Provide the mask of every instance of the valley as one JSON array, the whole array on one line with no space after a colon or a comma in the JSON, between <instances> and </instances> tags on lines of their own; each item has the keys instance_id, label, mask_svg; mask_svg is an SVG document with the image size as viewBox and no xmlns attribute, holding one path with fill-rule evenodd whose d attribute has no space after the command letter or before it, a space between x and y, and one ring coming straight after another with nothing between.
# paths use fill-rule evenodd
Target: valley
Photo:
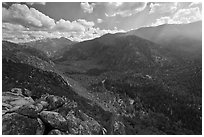
<instances>
[{"instance_id":1,"label":"valley","mask_svg":"<svg viewBox=\"0 0 204 137\"><path fill-rule=\"evenodd\" d=\"M66 98L65 104L67 99L77 104L77 107L67 109L66 104L58 107L63 107L51 110L57 112L64 117L73 112L73 122L82 121L82 116L86 115L94 120L84 125L80 123L83 127L80 131L79 125L75 127L81 132L75 132L71 129L66 130L66 134L94 134L91 123L95 123L100 130L97 130L97 134L120 135L118 134L139 135L159 135L163 134L172 135L185 135L202 134L202 51L200 54L200 49L202 49L202 40L196 38L196 46L187 42L189 49L195 50L183 50L186 44L184 39L182 44L176 39L173 38L169 41L174 41L179 48L167 46L151 39L145 35L153 30L146 28L145 32L141 32L137 30L125 33L107 34L95 39L75 43L65 38L42 41L38 42L15 44L10 42L4 41L2 43L3 54L2 58L2 90L6 93L14 88L19 88L23 90L29 90L32 94L30 97L36 102L40 100L45 96L58 96L62 98ZM45 126L44 135L55 129L49 122ZM52 44L48 43L58 43L51 47L47 53L47 47ZM3 117L11 113L6 108ZM58 127L57 129L65 133L64 129ZM57 54L50 52L55 50ZM60 110L66 108L62 113ZM169 34L169 32L164 33Z\"/></svg>"}]
</instances>

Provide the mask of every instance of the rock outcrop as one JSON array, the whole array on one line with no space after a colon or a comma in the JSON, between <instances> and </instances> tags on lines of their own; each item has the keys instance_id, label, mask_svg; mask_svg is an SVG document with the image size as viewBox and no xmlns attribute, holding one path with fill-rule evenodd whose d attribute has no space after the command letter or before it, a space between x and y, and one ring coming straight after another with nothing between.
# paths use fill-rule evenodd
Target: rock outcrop
<instances>
[{"instance_id":1,"label":"rock outcrop","mask_svg":"<svg viewBox=\"0 0 204 137\"><path fill-rule=\"evenodd\" d=\"M43 111L39 114L40 116L40 117L42 120L43 121L47 124L50 124L53 128L60 129L64 131L68 130L67 129L67 122L65 118L60 114L56 112L48 111Z\"/></svg>"},{"instance_id":2,"label":"rock outcrop","mask_svg":"<svg viewBox=\"0 0 204 137\"><path fill-rule=\"evenodd\" d=\"M19 88L14 88L9 91L2 93L2 107L3 111L2 132L3 135L47 135L45 134L52 135L66 135L70 134L75 135L84 135L101 134L105 134L104 129L96 120L86 114L81 110L77 108L77 104L75 101L67 99L66 97L54 96L55 95L44 94L39 98L32 99L31 92L26 89L23 90Z\"/></svg>"},{"instance_id":3,"label":"rock outcrop","mask_svg":"<svg viewBox=\"0 0 204 137\"><path fill-rule=\"evenodd\" d=\"M69 135L69 133L63 132L57 129L55 129L51 130L48 134L49 135Z\"/></svg>"},{"instance_id":4,"label":"rock outcrop","mask_svg":"<svg viewBox=\"0 0 204 137\"><path fill-rule=\"evenodd\" d=\"M17 113L9 113L4 115L3 114L3 119L2 124L3 122L2 129L2 134L5 135L29 135L42 134L44 131L44 126L42 126L38 119L34 118L30 118Z\"/></svg>"}]
</instances>

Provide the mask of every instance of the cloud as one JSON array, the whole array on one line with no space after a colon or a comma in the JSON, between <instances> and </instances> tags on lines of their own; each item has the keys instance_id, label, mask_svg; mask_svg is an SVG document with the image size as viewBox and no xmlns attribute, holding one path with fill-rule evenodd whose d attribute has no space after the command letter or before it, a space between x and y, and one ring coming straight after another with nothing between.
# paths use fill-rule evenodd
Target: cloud
<instances>
[{"instance_id":1,"label":"cloud","mask_svg":"<svg viewBox=\"0 0 204 137\"><path fill-rule=\"evenodd\" d=\"M40 5L46 5L46 2L25 2L29 5L35 5L33 4Z\"/></svg>"},{"instance_id":2,"label":"cloud","mask_svg":"<svg viewBox=\"0 0 204 137\"><path fill-rule=\"evenodd\" d=\"M119 15L123 17L132 16L132 15L142 11L146 8L146 4L148 3L142 2L123 2L125 3L119 2L112 2L108 3L105 3L106 9L106 13L104 14L108 17L113 17L117 15Z\"/></svg>"},{"instance_id":3,"label":"cloud","mask_svg":"<svg viewBox=\"0 0 204 137\"><path fill-rule=\"evenodd\" d=\"M178 3L174 2L161 2L159 3L152 3L149 5L150 9L149 14L153 14L153 13L157 14L161 14L162 12L162 14L167 13L173 13L177 10L178 6Z\"/></svg>"},{"instance_id":4,"label":"cloud","mask_svg":"<svg viewBox=\"0 0 204 137\"><path fill-rule=\"evenodd\" d=\"M70 22L69 20L65 21L64 19L59 19L61 20L57 21L55 27L54 26L53 30L63 32L81 32L85 31L85 27L81 24L76 21Z\"/></svg>"},{"instance_id":5,"label":"cloud","mask_svg":"<svg viewBox=\"0 0 204 137\"><path fill-rule=\"evenodd\" d=\"M30 8L30 9L25 5L17 4L13 4L7 9L3 7L2 8L2 21L5 22L10 22L22 25L28 27L45 28L50 28L54 26L55 25L55 21L49 17L45 15L37 10L33 8Z\"/></svg>"},{"instance_id":6,"label":"cloud","mask_svg":"<svg viewBox=\"0 0 204 137\"><path fill-rule=\"evenodd\" d=\"M71 31L73 32L67 32L55 31L51 32L45 31L29 31L25 30L21 31L13 31L3 30L3 40L7 40L12 42L19 43L19 42L22 43L32 41L34 41L47 38L57 38L64 37L69 39L73 41L81 41L88 40L99 37L107 33L111 33L126 32L123 30L115 30L117 29L112 30L108 29L109 30L103 29L101 29L92 27L86 31L78 32Z\"/></svg>"},{"instance_id":7,"label":"cloud","mask_svg":"<svg viewBox=\"0 0 204 137\"><path fill-rule=\"evenodd\" d=\"M90 22L83 19L78 19L77 22L88 28L91 27L93 27L95 25L94 22Z\"/></svg>"},{"instance_id":8,"label":"cloud","mask_svg":"<svg viewBox=\"0 0 204 137\"><path fill-rule=\"evenodd\" d=\"M97 27L98 28L92 28L94 27L91 28L80 36L79 38L82 40L87 40L99 37L107 33L113 33L111 34L122 32L126 32L123 30L118 30L117 28L111 29L113 30L107 29L101 29Z\"/></svg>"},{"instance_id":9,"label":"cloud","mask_svg":"<svg viewBox=\"0 0 204 137\"><path fill-rule=\"evenodd\" d=\"M104 21L102 19L98 18L97 21L97 23L102 23Z\"/></svg>"},{"instance_id":10,"label":"cloud","mask_svg":"<svg viewBox=\"0 0 204 137\"><path fill-rule=\"evenodd\" d=\"M2 30L16 31L30 30L28 29L30 28L25 28L24 26L16 24L6 23L2 23Z\"/></svg>"},{"instance_id":11,"label":"cloud","mask_svg":"<svg viewBox=\"0 0 204 137\"><path fill-rule=\"evenodd\" d=\"M182 24L189 23L197 21L202 20L202 16L200 11L198 7L194 7L196 8L182 9L178 10L174 15L171 16L173 17L167 16L165 16L155 20L157 21L150 26L156 26L164 24Z\"/></svg>"},{"instance_id":12,"label":"cloud","mask_svg":"<svg viewBox=\"0 0 204 137\"><path fill-rule=\"evenodd\" d=\"M5 34L4 32L3 38L2 36L3 40L10 41L16 43L26 42L30 41L30 39L29 35L24 35L21 33L14 32L16 33L14 34L15 33L11 34L10 32L6 32Z\"/></svg>"},{"instance_id":13,"label":"cloud","mask_svg":"<svg viewBox=\"0 0 204 137\"><path fill-rule=\"evenodd\" d=\"M96 28L94 22L85 20L86 19L79 19L72 21L61 19L57 21L45 15L37 10L33 8L29 8L25 5L17 4L12 4L8 9L4 8L2 8L2 36L4 40L6 40L14 42L25 42L38 40L48 38L56 38L65 37L71 40L78 41L80 41L92 39L98 37L107 33L111 33L124 32L124 30L118 30L117 28L112 30L110 29L108 30Z\"/></svg>"},{"instance_id":14,"label":"cloud","mask_svg":"<svg viewBox=\"0 0 204 137\"><path fill-rule=\"evenodd\" d=\"M194 7L196 8L182 9L178 10L178 12L174 15L173 20L178 21L181 23L188 23L198 21L202 19L202 16L200 11L198 7Z\"/></svg>"},{"instance_id":15,"label":"cloud","mask_svg":"<svg viewBox=\"0 0 204 137\"><path fill-rule=\"evenodd\" d=\"M53 28L54 31L67 32L75 32L80 33L78 32L83 32L87 29L94 26L94 22L90 22L83 19L79 19L75 21L71 22L69 20L65 21L66 20L62 19L58 21L57 21L55 26Z\"/></svg>"},{"instance_id":16,"label":"cloud","mask_svg":"<svg viewBox=\"0 0 204 137\"><path fill-rule=\"evenodd\" d=\"M156 22L151 24L150 26L158 26L164 24L179 24L179 22L174 21L171 17L167 16L163 16L165 17L162 17L158 19L156 19Z\"/></svg>"},{"instance_id":17,"label":"cloud","mask_svg":"<svg viewBox=\"0 0 204 137\"><path fill-rule=\"evenodd\" d=\"M88 13L92 13L93 11L93 9L95 5L94 3L90 4L87 2L81 2L81 7L85 13L87 12Z\"/></svg>"},{"instance_id":18,"label":"cloud","mask_svg":"<svg viewBox=\"0 0 204 137\"><path fill-rule=\"evenodd\" d=\"M26 3L28 5L46 5L46 2L15 2L16 4ZM2 2L3 5L8 6L8 3L10 2ZM13 2L13 3L14 3L14 2Z\"/></svg>"},{"instance_id":19,"label":"cloud","mask_svg":"<svg viewBox=\"0 0 204 137\"><path fill-rule=\"evenodd\" d=\"M191 2L193 3L189 4L189 7L192 8L198 7L200 10L201 13L202 11L202 2Z\"/></svg>"},{"instance_id":20,"label":"cloud","mask_svg":"<svg viewBox=\"0 0 204 137\"><path fill-rule=\"evenodd\" d=\"M201 5L202 7L202 2L192 2L189 6L189 7L193 7Z\"/></svg>"},{"instance_id":21,"label":"cloud","mask_svg":"<svg viewBox=\"0 0 204 137\"><path fill-rule=\"evenodd\" d=\"M6 40L17 43L21 42L19 43L22 43L32 41L34 41L47 38L59 38L63 36L63 33L55 32L39 31L6 31L4 32L3 30L3 39Z\"/></svg>"}]
</instances>

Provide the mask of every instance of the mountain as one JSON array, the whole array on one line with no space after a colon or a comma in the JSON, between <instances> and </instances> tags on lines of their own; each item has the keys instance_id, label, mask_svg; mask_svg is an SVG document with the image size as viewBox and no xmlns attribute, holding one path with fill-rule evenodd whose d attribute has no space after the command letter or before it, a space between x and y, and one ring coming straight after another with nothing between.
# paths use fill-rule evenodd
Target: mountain
<instances>
[{"instance_id":1,"label":"mountain","mask_svg":"<svg viewBox=\"0 0 204 137\"><path fill-rule=\"evenodd\" d=\"M198 58L194 58L191 52L184 50L179 50L179 52L172 48L167 48L164 46L143 38L133 35L128 35L124 33L120 33L118 34L106 34L98 38L91 40L80 42L74 45L74 46L64 53L63 57L54 61L58 70L60 70L65 75L77 81L88 90L88 93L94 95L98 101L103 103L107 106L114 106L114 109L123 121L125 132L128 134L156 134L149 130L150 126L154 127L154 131L160 134L201 134L201 111L200 107L202 103L201 99L202 93L202 63L200 51L193 50ZM147 130L139 129L144 126ZM131 106L130 102L134 102Z\"/></svg>"},{"instance_id":2,"label":"mountain","mask_svg":"<svg viewBox=\"0 0 204 137\"><path fill-rule=\"evenodd\" d=\"M25 45L25 44L32 47L42 51L50 58L56 58L60 57L63 53L65 51L69 49L72 45L76 43L77 42L75 42L63 37L59 38L52 38L52 39L50 38L34 41L29 42L25 43L21 43Z\"/></svg>"},{"instance_id":3,"label":"mountain","mask_svg":"<svg viewBox=\"0 0 204 137\"><path fill-rule=\"evenodd\" d=\"M2 44L2 58L8 60L6 61L10 60L17 63L21 63L28 64L37 68L39 68L43 70L53 70L54 68L54 63L47 57L45 53L41 51L31 47L25 45L21 45L13 43L7 41L3 41Z\"/></svg>"},{"instance_id":4,"label":"mountain","mask_svg":"<svg viewBox=\"0 0 204 137\"><path fill-rule=\"evenodd\" d=\"M202 47L202 22L200 21L196 22L187 24L166 24L154 27L148 27L140 28L136 30L129 31L126 35L133 35L149 40L153 42L161 45L169 49L176 51L184 51L192 54L196 54L194 53L201 55ZM180 52L181 54L184 52Z\"/></svg>"},{"instance_id":5,"label":"mountain","mask_svg":"<svg viewBox=\"0 0 204 137\"><path fill-rule=\"evenodd\" d=\"M4 100L2 106L2 122L4 126L2 130L2 134L48 134L56 131L56 127L58 132L71 134L106 134L111 132L109 129L110 125L109 124L112 118L112 113L105 110L91 100L86 98L75 91L77 89L72 85L76 85L76 83L73 79L72 81L55 69L53 63L43 52L29 46L16 44L11 42L3 41L2 44L2 92ZM47 113L43 116L51 118L45 120L40 116L40 112ZM77 88L80 89L79 84ZM63 123L64 126L60 125Z\"/></svg>"},{"instance_id":6,"label":"mountain","mask_svg":"<svg viewBox=\"0 0 204 137\"><path fill-rule=\"evenodd\" d=\"M126 36L122 34L107 34L99 38L92 40L77 43L68 51L64 53L63 57L55 61L62 64L70 64L77 69L83 68L84 70L93 69L97 69L101 70L106 69L113 70L140 69L146 69L151 66L160 65L165 62L164 57L167 57L164 53L163 49L158 45L154 43L136 36ZM171 59L168 60L171 61Z\"/></svg>"},{"instance_id":7,"label":"mountain","mask_svg":"<svg viewBox=\"0 0 204 137\"><path fill-rule=\"evenodd\" d=\"M2 72L2 89L4 102L2 103L3 115L3 134L108 134L112 135L127 134L133 135L134 134L172 134L202 134L202 63L201 54L196 54L198 58L194 58L191 52L187 52L181 49L178 53L175 49L169 49L164 46L143 38L133 35L128 35L124 33L107 34L95 39L77 43L72 46L57 58L51 58L46 56L45 52L32 47L28 45L21 45L3 41L2 47L3 51ZM50 65L53 64L53 69Z\"/></svg>"}]
</instances>

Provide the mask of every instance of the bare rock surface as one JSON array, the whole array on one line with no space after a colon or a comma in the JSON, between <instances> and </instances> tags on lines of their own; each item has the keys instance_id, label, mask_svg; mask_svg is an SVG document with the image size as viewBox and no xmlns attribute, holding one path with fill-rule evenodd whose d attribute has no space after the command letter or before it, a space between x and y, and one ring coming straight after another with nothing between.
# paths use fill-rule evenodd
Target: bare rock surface
<instances>
[{"instance_id":1,"label":"bare rock surface","mask_svg":"<svg viewBox=\"0 0 204 137\"><path fill-rule=\"evenodd\" d=\"M88 115L78 108L78 103L65 97L56 96L47 94L43 94L40 98L32 99L31 92L25 91L29 93L26 95L22 95L22 90L18 88L14 88L7 92L3 92L3 100L2 105L3 111L2 115L3 115L3 123L2 133L5 135L46 135L44 134L53 135L66 135L70 134L75 135L84 135L103 134L104 128L94 119Z\"/></svg>"},{"instance_id":2,"label":"bare rock surface","mask_svg":"<svg viewBox=\"0 0 204 137\"><path fill-rule=\"evenodd\" d=\"M2 124L3 122L2 129L2 134L5 135L33 135L37 134L45 132L44 131L43 125L42 127L39 122L36 118L34 119L28 117L15 113L8 113L10 114L5 114L2 119L3 119Z\"/></svg>"}]
</instances>

